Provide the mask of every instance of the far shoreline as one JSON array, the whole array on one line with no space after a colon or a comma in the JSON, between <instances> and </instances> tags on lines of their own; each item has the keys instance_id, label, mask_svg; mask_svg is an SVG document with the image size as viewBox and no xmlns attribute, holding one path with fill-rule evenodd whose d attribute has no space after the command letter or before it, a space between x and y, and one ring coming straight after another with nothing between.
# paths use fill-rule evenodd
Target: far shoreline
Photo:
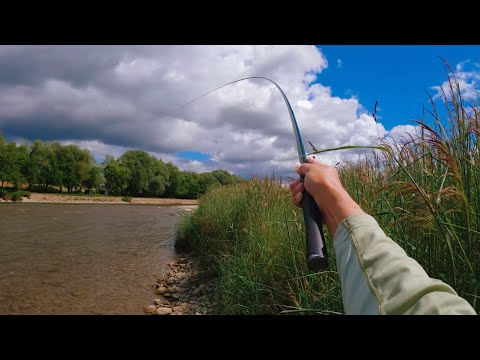
<instances>
[{"instance_id":1,"label":"far shoreline","mask_svg":"<svg viewBox=\"0 0 480 360\"><path fill-rule=\"evenodd\" d=\"M95 203L108 204L123 204L160 205L198 205L198 200L196 199L157 198L151 198L133 197L130 203L123 201L121 196L76 195L53 193L37 193L33 192L29 194L31 198L25 197L20 201L16 202L31 203L50 203L81 204L91 204ZM0 203L5 202L11 203L14 201L6 201L0 198Z\"/></svg>"}]
</instances>

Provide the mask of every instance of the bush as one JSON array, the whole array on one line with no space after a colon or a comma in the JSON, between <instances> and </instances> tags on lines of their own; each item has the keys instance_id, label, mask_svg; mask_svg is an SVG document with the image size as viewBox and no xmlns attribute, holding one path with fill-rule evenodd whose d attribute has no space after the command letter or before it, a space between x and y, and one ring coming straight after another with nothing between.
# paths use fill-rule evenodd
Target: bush
<instances>
[{"instance_id":1,"label":"bush","mask_svg":"<svg viewBox=\"0 0 480 360\"><path fill-rule=\"evenodd\" d=\"M0 188L0 198L5 200L9 200L10 198L10 194L6 189Z\"/></svg>"},{"instance_id":2,"label":"bush","mask_svg":"<svg viewBox=\"0 0 480 360\"><path fill-rule=\"evenodd\" d=\"M23 197L27 197L30 198L30 193L26 191L22 190L17 190L19 191L13 192L10 195L11 200L14 201L22 201Z\"/></svg>"},{"instance_id":3,"label":"bush","mask_svg":"<svg viewBox=\"0 0 480 360\"><path fill-rule=\"evenodd\" d=\"M128 196L124 196L126 197L122 197L122 201L126 202L131 203L132 199L132 197Z\"/></svg>"}]
</instances>

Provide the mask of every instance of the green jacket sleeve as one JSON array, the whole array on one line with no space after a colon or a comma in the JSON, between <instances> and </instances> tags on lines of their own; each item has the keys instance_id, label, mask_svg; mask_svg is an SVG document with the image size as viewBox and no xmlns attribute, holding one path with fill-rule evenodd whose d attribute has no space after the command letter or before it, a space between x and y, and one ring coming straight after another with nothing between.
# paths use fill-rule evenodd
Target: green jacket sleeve
<instances>
[{"instance_id":1,"label":"green jacket sleeve","mask_svg":"<svg viewBox=\"0 0 480 360\"><path fill-rule=\"evenodd\" d=\"M402 248L386 235L372 216L365 214L357 214L349 217L340 224L337 230L333 241L342 289L343 302L346 314L477 314L471 305L464 299L458 296L450 286L438 280L430 278L420 265L413 259L408 256Z\"/></svg>"}]
</instances>

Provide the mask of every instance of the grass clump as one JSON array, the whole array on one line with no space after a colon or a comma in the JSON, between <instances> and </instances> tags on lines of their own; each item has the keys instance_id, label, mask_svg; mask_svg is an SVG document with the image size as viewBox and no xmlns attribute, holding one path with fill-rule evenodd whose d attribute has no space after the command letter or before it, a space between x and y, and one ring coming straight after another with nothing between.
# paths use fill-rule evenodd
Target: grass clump
<instances>
[{"instance_id":1,"label":"grass clump","mask_svg":"<svg viewBox=\"0 0 480 360\"><path fill-rule=\"evenodd\" d=\"M128 196L124 196L123 198L122 196L122 201L126 202L131 203L132 199L132 197Z\"/></svg>"},{"instance_id":2,"label":"grass clump","mask_svg":"<svg viewBox=\"0 0 480 360\"><path fill-rule=\"evenodd\" d=\"M342 311L340 286L333 256L330 262L331 270L318 274L309 273L305 258L305 237L302 211L292 205L288 191L270 179L256 179L251 181L212 190L201 198L197 210L183 218L177 229L176 247L195 251L200 257L201 265L205 272L218 279L217 295L218 313L229 314L326 313ZM330 247L330 254L334 254Z\"/></svg>"}]
</instances>

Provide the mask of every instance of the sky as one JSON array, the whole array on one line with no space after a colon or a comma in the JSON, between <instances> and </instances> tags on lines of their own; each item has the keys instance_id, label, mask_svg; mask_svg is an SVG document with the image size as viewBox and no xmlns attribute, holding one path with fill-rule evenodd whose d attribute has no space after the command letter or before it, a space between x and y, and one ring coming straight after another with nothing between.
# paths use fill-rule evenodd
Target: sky
<instances>
[{"instance_id":1,"label":"sky","mask_svg":"<svg viewBox=\"0 0 480 360\"><path fill-rule=\"evenodd\" d=\"M9 141L28 143L36 139L76 144L91 151L98 162L108 155L119 156L128 149L142 149L165 161L171 161L183 170L202 172L221 168L241 176L266 175L294 176L293 166L298 162L295 140L287 109L278 90L266 80L249 80L225 87L186 106L181 105L223 84L246 76L262 76L270 78L280 85L292 105L307 152L311 150L309 140L319 149L349 145L374 146L380 138L396 138L415 129L412 120L421 118L423 105L428 107L427 91L438 100L440 87L446 84L445 68L440 56L448 61L458 76L465 95L476 96L475 89L480 78L480 46L333 45L225 46L188 45L170 46L54 46L0 46L0 130ZM354 158L359 151L341 151L320 156L320 160L331 163L344 159ZM377 124L371 113L377 100Z\"/></svg>"}]
</instances>

